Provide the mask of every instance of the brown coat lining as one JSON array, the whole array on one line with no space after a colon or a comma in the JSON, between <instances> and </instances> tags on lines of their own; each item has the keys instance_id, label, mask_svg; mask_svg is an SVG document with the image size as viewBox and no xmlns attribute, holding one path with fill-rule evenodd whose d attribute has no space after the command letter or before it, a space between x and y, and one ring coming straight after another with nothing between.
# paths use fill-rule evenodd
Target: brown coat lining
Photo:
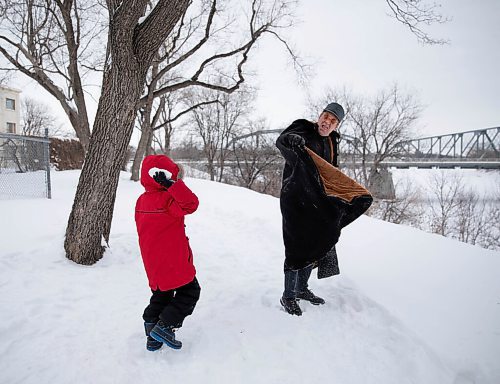
<instances>
[{"instance_id":1,"label":"brown coat lining","mask_svg":"<svg viewBox=\"0 0 500 384\"><path fill-rule=\"evenodd\" d=\"M350 203L356 197L364 195L370 195L370 192L365 188L319 156L313 151L306 147L307 151L313 160L317 168L322 181L325 193L329 196L334 196Z\"/></svg>"}]
</instances>

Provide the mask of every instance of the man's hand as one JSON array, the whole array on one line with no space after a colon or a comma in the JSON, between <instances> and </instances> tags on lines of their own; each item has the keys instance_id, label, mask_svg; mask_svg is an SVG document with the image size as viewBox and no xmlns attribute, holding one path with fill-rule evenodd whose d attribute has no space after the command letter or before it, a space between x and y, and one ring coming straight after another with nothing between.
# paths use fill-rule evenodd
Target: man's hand
<instances>
[{"instance_id":1,"label":"man's hand","mask_svg":"<svg viewBox=\"0 0 500 384\"><path fill-rule=\"evenodd\" d=\"M164 172L160 171L155 173L153 177L154 181L161 185L162 186L168 189L169 187L173 185L174 181L167 178Z\"/></svg>"},{"instance_id":2,"label":"man's hand","mask_svg":"<svg viewBox=\"0 0 500 384\"><path fill-rule=\"evenodd\" d=\"M305 139L299 135L295 134L289 134L288 137L288 141L290 145L291 146L305 147Z\"/></svg>"}]
</instances>

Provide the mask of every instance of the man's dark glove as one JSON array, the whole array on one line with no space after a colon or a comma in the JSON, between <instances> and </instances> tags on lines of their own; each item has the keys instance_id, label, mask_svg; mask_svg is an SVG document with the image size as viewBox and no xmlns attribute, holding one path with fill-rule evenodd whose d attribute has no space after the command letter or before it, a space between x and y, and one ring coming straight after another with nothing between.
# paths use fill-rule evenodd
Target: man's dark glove
<instances>
[{"instance_id":1,"label":"man's dark glove","mask_svg":"<svg viewBox=\"0 0 500 384\"><path fill-rule=\"evenodd\" d=\"M289 134L288 137L288 141L291 147L292 146L297 146L301 147L305 146L305 139L299 135L295 134Z\"/></svg>"},{"instance_id":2,"label":"man's dark glove","mask_svg":"<svg viewBox=\"0 0 500 384\"><path fill-rule=\"evenodd\" d=\"M174 181L170 179L167 178L164 172L160 171L155 173L153 177L154 181L161 185L162 186L168 189L169 187L173 185Z\"/></svg>"}]
</instances>

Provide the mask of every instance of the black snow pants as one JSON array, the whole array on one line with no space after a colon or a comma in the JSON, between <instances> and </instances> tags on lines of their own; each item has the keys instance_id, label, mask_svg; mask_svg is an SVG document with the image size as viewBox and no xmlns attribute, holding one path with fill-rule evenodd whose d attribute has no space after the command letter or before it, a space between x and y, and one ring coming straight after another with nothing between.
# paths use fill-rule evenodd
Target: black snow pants
<instances>
[{"instance_id":1,"label":"black snow pants","mask_svg":"<svg viewBox=\"0 0 500 384\"><path fill-rule=\"evenodd\" d=\"M193 313L194 309L199 298L201 289L197 280L196 276L190 283L175 289L167 291L152 290L152 296L150 300L150 304L144 310L143 318L146 323L156 323L160 318L166 326L174 326L176 329L181 327L185 318Z\"/></svg>"}]
</instances>

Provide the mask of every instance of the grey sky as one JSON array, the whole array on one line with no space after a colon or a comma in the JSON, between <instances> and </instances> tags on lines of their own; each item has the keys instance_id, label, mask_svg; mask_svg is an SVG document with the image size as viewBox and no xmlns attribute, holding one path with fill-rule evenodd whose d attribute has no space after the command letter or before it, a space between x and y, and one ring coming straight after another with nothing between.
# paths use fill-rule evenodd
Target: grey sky
<instances>
[{"instance_id":1,"label":"grey sky","mask_svg":"<svg viewBox=\"0 0 500 384\"><path fill-rule=\"evenodd\" d=\"M450 39L451 44L443 46L422 46L405 27L389 16L390 11L384 0L302 0L297 14L301 21L290 33L291 40L304 57L315 63L315 74L308 91L297 85L297 79L284 53L282 46L268 38L259 44L257 55L251 58L249 68L257 74L260 90L257 102L256 114L267 119L271 128L284 128L293 120L305 116L308 93L319 96L326 87L346 87L358 94L372 95L396 82L405 90L416 94L425 107L420 124L421 135L439 134L500 126L500 0L435 0L442 5L442 13L453 19L449 23L428 28L433 36ZM61 119L67 121L59 104L27 78L20 76L13 86L23 89L23 96L33 96L49 104ZM95 113L96 103L89 98L89 113Z\"/></svg>"},{"instance_id":2,"label":"grey sky","mask_svg":"<svg viewBox=\"0 0 500 384\"><path fill-rule=\"evenodd\" d=\"M443 14L453 19L449 23L428 28L433 36L449 39L451 44L443 46L422 46L406 28L388 15L390 11L384 0L309 0L302 2L298 14L302 21L295 29L292 35L293 41L302 54L316 59L316 74L309 90L312 95L321 94L325 86L338 87L345 86L358 94L372 95L396 82L406 90L415 93L425 107L420 126L422 134L438 134L500 126L500 0L441 0ZM278 44L263 44L256 69L259 73L261 90L258 102L258 111L269 119L272 128L284 127L303 114L307 92L295 85L296 79L291 70L282 70L288 65L284 55L277 55Z\"/></svg>"}]
</instances>

